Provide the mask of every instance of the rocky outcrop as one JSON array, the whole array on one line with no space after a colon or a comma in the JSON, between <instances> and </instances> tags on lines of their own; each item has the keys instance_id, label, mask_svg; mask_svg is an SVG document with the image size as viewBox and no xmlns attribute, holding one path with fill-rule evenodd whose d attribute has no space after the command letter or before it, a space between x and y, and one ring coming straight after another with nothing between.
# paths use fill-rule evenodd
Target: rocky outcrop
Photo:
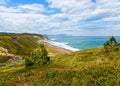
<instances>
[{"instance_id":1,"label":"rocky outcrop","mask_svg":"<svg viewBox=\"0 0 120 86\"><path fill-rule=\"evenodd\" d=\"M13 62L22 60L24 59L20 56L16 56L11 58L10 57L9 62Z\"/></svg>"},{"instance_id":2,"label":"rocky outcrop","mask_svg":"<svg viewBox=\"0 0 120 86\"><path fill-rule=\"evenodd\" d=\"M0 47L0 55L8 55L8 50L2 47Z\"/></svg>"},{"instance_id":3,"label":"rocky outcrop","mask_svg":"<svg viewBox=\"0 0 120 86\"><path fill-rule=\"evenodd\" d=\"M0 63L0 68L2 66L6 66L6 63Z\"/></svg>"}]
</instances>

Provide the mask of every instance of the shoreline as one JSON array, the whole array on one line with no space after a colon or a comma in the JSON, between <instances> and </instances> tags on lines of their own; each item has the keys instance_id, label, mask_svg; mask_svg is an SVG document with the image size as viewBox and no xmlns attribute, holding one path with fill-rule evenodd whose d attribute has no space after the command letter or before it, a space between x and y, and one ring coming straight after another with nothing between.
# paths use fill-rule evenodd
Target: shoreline
<instances>
[{"instance_id":1,"label":"shoreline","mask_svg":"<svg viewBox=\"0 0 120 86\"><path fill-rule=\"evenodd\" d=\"M64 53L69 53L76 52L65 48L60 47L46 41L43 42L49 47L56 50L61 52Z\"/></svg>"},{"instance_id":2,"label":"shoreline","mask_svg":"<svg viewBox=\"0 0 120 86\"><path fill-rule=\"evenodd\" d=\"M68 54L76 51L72 50L71 50L61 47L58 46L48 42L48 41L43 40L39 40L38 43L41 43L42 42L48 47L55 50L65 54Z\"/></svg>"},{"instance_id":3,"label":"shoreline","mask_svg":"<svg viewBox=\"0 0 120 86\"><path fill-rule=\"evenodd\" d=\"M69 43L63 42L58 42L50 40L47 41L48 43L61 48L69 50L74 52L75 51L79 51L80 49L72 47L69 45L67 44Z\"/></svg>"}]
</instances>

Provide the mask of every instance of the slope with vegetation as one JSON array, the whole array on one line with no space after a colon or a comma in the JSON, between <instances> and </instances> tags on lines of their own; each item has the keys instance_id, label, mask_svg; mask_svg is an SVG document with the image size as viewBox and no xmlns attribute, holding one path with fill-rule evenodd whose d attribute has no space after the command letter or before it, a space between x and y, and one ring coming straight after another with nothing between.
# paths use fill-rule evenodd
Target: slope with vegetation
<instances>
[{"instance_id":1,"label":"slope with vegetation","mask_svg":"<svg viewBox=\"0 0 120 86\"><path fill-rule=\"evenodd\" d=\"M50 86L119 86L120 84L120 62L119 64L120 58L120 44L118 43L117 42L114 37L112 37L107 41L106 41L103 47L91 49L83 50L75 52L68 54L56 54L55 50L48 47L45 49L45 47L40 47L40 49L36 50L38 49L33 50L33 52L32 56L28 57L29 60L28 63L32 61L32 63L35 65L27 65L27 67L23 66L25 65L21 65L21 66L16 68L14 67L9 71L2 71L0 74L0 85L5 86ZM57 55L50 57L50 59L48 61L47 54L46 50L47 49L49 54L50 50L53 51L52 53ZM40 63L44 62L43 63L45 62L45 64L38 64Z\"/></svg>"},{"instance_id":2,"label":"slope with vegetation","mask_svg":"<svg viewBox=\"0 0 120 86\"><path fill-rule=\"evenodd\" d=\"M34 34L24 34L26 33L22 34L16 34L10 33L12 34L8 33L9 34L5 33L0 33L0 46L8 50L9 53L20 55L28 55L31 50L37 47L38 44L37 43L38 39L45 40L43 39L47 39L47 37L45 36Z\"/></svg>"},{"instance_id":3,"label":"slope with vegetation","mask_svg":"<svg viewBox=\"0 0 120 86\"><path fill-rule=\"evenodd\" d=\"M0 71L3 71L3 69L11 69L8 67L18 66L23 64L24 62L24 58L30 57L31 54L33 50L34 50L39 46L38 41L39 40L45 40L49 38L47 37L42 35L34 34L29 34L25 33L21 34L9 33L0 33Z\"/></svg>"}]
</instances>

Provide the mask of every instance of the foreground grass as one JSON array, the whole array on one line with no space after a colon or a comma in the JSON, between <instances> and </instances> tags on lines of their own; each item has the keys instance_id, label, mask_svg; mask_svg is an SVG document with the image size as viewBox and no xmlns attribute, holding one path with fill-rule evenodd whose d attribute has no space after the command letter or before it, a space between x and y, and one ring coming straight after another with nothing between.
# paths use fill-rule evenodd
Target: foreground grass
<instances>
[{"instance_id":1,"label":"foreground grass","mask_svg":"<svg viewBox=\"0 0 120 86\"><path fill-rule=\"evenodd\" d=\"M26 86L24 85L33 86L119 86L120 84L120 62L119 64L120 58L120 51L117 51L113 50L107 53L105 53L103 48L102 47L100 48L90 49L76 52L74 53L57 56L51 58L51 63L47 65L35 65L31 67L26 69L23 66L23 68L18 70L18 69L0 73L0 85L7 86ZM120 47L119 48L120 50Z\"/></svg>"},{"instance_id":2,"label":"foreground grass","mask_svg":"<svg viewBox=\"0 0 120 86\"><path fill-rule=\"evenodd\" d=\"M51 62L49 64L45 65L35 65L28 68L25 68L24 65L24 59L23 61L17 63L21 63L21 65L10 67L9 68L7 64L5 67L0 67L0 86L120 86L120 45L116 47L117 48L111 47L107 53L103 47L91 49L83 50L76 52L75 52L68 54L60 53L60 52L46 46L48 53L51 53L55 56L51 56L50 58ZM29 57L31 50L33 50L38 46L37 42L39 40L35 38L31 35L26 34L20 35L15 35L17 34L11 35L11 33L8 37L8 35L1 34L0 37L0 46L5 48L9 50L9 53L13 53L15 55L25 56L29 58ZM8 56L0 56L0 63L5 63L8 61L10 57Z\"/></svg>"},{"instance_id":3,"label":"foreground grass","mask_svg":"<svg viewBox=\"0 0 120 86\"><path fill-rule=\"evenodd\" d=\"M60 55L55 58L53 58L51 59L55 62L54 63L61 65L63 65L69 67L74 67L72 68L76 67L74 68L84 67L85 65L89 65L89 66L93 64L103 64L111 62L119 61L120 59L120 45L119 47L119 51L117 51L113 50L107 53L105 53L105 51L103 47L99 48L89 49L76 52L66 55Z\"/></svg>"},{"instance_id":4,"label":"foreground grass","mask_svg":"<svg viewBox=\"0 0 120 86\"><path fill-rule=\"evenodd\" d=\"M0 85L5 86L15 86L13 85L22 86L26 86L24 85L33 86L57 86L55 85L61 86L59 85L66 86L97 86L95 85L103 86L107 86L105 85L112 86L119 86L120 84L120 73L119 75L120 69L120 65L117 64L117 66L114 64L109 64L105 65L98 65L89 67L85 67L82 69L74 70L76 69L67 68L67 69L64 67L55 65L43 66L36 66L26 69L19 70L15 72L7 72L0 74Z\"/></svg>"}]
</instances>

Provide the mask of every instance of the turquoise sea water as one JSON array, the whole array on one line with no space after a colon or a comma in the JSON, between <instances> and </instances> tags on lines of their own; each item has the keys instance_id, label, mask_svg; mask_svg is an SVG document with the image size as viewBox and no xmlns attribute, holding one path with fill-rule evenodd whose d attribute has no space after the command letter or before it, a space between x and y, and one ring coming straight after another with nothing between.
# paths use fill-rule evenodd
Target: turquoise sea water
<instances>
[{"instance_id":1,"label":"turquoise sea water","mask_svg":"<svg viewBox=\"0 0 120 86\"><path fill-rule=\"evenodd\" d=\"M62 36L57 36L53 35L51 36L47 36L52 40L49 41L50 43L55 45L61 47L72 50L77 51L77 50L81 50L90 48L94 48L104 46L102 45L106 42L105 41L109 39L109 36L64 36L66 35ZM117 36L115 37L118 42L120 42L120 36Z\"/></svg>"}]
</instances>

